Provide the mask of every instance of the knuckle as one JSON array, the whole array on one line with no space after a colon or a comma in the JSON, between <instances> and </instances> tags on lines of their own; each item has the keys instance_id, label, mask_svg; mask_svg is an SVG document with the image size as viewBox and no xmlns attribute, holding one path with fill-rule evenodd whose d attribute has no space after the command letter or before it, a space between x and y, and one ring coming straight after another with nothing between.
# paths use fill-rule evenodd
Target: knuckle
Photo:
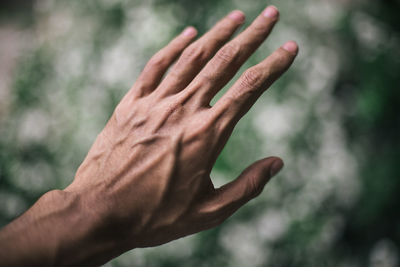
<instances>
[{"instance_id":1,"label":"knuckle","mask_svg":"<svg viewBox=\"0 0 400 267\"><path fill-rule=\"evenodd\" d=\"M240 45L236 43L232 43L232 42L227 44L221 49L220 49L216 55L218 60L219 60L225 63L229 63L235 60L239 54L240 52Z\"/></svg>"},{"instance_id":2,"label":"knuckle","mask_svg":"<svg viewBox=\"0 0 400 267\"><path fill-rule=\"evenodd\" d=\"M218 36L219 38L224 40L229 37L232 33L234 29L229 19L227 22L226 20L222 20L219 24L220 25L217 25L216 29L218 32Z\"/></svg>"},{"instance_id":3,"label":"knuckle","mask_svg":"<svg viewBox=\"0 0 400 267\"><path fill-rule=\"evenodd\" d=\"M274 69L274 68L270 66L266 66L263 71L265 76L267 80L271 79L271 78L274 74L275 71L276 73L276 69Z\"/></svg>"},{"instance_id":4,"label":"knuckle","mask_svg":"<svg viewBox=\"0 0 400 267\"><path fill-rule=\"evenodd\" d=\"M290 65L290 56L283 52L279 53L278 51L273 57L272 61L262 69L265 74L266 79L271 82L277 79L281 74L287 70Z\"/></svg>"},{"instance_id":5,"label":"knuckle","mask_svg":"<svg viewBox=\"0 0 400 267\"><path fill-rule=\"evenodd\" d=\"M198 80L199 78L199 84L204 87L208 88L212 88L213 85L216 79L215 75L214 73L206 72L208 73L203 73L199 75Z\"/></svg>"},{"instance_id":6,"label":"knuckle","mask_svg":"<svg viewBox=\"0 0 400 267\"><path fill-rule=\"evenodd\" d=\"M230 95L225 96L223 100L224 104L224 112L229 112L231 106L236 106L240 104L240 96L237 91L238 90L233 90Z\"/></svg>"},{"instance_id":7,"label":"knuckle","mask_svg":"<svg viewBox=\"0 0 400 267\"><path fill-rule=\"evenodd\" d=\"M211 129L212 128L210 123L207 121L201 121L203 122L199 122L197 127L196 132L197 134L203 136L209 133Z\"/></svg>"},{"instance_id":8,"label":"knuckle","mask_svg":"<svg viewBox=\"0 0 400 267\"><path fill-rule=\"evenodd\" d=\"M230 211L230 207L222 206L223 207L219 207L205 217L207 228L210 228L215 227L223 223L229 216L234 211Z\"/></svg>"},{"instance_id":9,"label":"knuckle","mask_svg":"<svg viewBox=\"0 0 400 267\"><path fill-rule=\"evenodd\" d=\"M247 189L246 196L251 199L252 198L256 197L261 194L262 190L262 187L259 186L256 180L256 177L251 176L248 180L247 185Z\"/></svg>"},{"instance_id":10,"label":"knuckle","mask_svg":"<svg viewBox=\"0 0 400 267\"><path fill-rule=\"evenodd\" d=\"M160 68L165 66L165 61L166 61L164 57L158 54L156 54L150 59L147 65L148 67L153 68Z\"/></svg>"},{"instance_id":11,"label":"knuckle","mask_svg":"<svg viewBox=\"0 0 400 267\"><path fill-rule=\"evenodd\" d=\"M275 61L276 60L278 66L282 66L286 65L289 60L290 60L290 56L289 54L284 52L279 52L281 53L277 53L276 57Z\"/></svg>"},{"instance_id":12,"label":"knuckle","mask_svg":"<svg viewBox=\"0 0 400 267\"><path fill-rule=\"evenodd\" d=\"M265 26L265 25L260 23L256 23L252 28L254 32L263 36L267 33L269 29L266 27Z\"/></svg>"},{"instance_id":13,"label":"knuckle","mask_svg":"<svg viewBox=\"0 0 400 267\"><path fill-rule=\"evenodd\" d=\"M251 90L256 90L259 85L260 85L261 79L262 77L260 72L254 69L248 69L243 75L242 79L241 80L241 85L247 89L253 91Z\"/></svg>"},{"instance_id":14,"label":"knuckle","mask_svg":"<svg viewBox=\"0 0 400 267\"><path fill-rule=\"evenodd\" d=\"M182 54L181 60L186 63L201 62L203 62L205 59L206 55L205 55L203 47L201 45L197 44L198 45L191 45L187 48L186 48Z\"/></svg>"},{"instance_id":15,"label":"knuckle","mask_svg":"<svg viewBox=\"0 0 400 267\"><path fill-rule=\"evenodd\" d=\"M254 32L263 37L264 37L269 34L270 30L271 32L272 24L265 24L265 21L262 21L258 20L260 21L255 21L251 27Z\"/></svg>"},{"instance_id":16,"label":"knuckle","mask_svg":"<svg viewBox=\"0 0 400 267\"><path fill-rule=\"evenodd\" d=\"M215 227L223 223L227 218L227 216L221 215L220 212L214 212L216 213L206 216L206 218L202 218L202 224L204 229L210 229Z\"/></svg>"},{"instance_id":17,"label":"knuckle","mask_svg":"<svg viewBox=\"0 0 400 267\"><path fill-rule=\"evenodd\" d=\"M202 140L204 141L206 139L209 145L213 147L214 141L214 140L208 138L215 136L216 136L215 128L212 123L206 120L203 121L196 121L191 124L188 125L185 130L187 135L185 139L190 141L191 142L195 140ZM199 151L203 149L204 148L199 148ZM206 148L211 150L211 147Z\"/></svg>"}]
</instances>

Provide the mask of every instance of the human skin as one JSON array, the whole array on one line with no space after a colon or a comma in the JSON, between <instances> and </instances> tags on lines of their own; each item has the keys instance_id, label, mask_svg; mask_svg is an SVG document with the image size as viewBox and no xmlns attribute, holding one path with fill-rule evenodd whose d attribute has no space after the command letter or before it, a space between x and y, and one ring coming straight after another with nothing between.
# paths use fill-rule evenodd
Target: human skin
<instances>
[{"instance_id":1,"label":"human skin","mask_svg":"<svg viewBox=\"0 0 400 267\"><path fill-rule=\"evenodd\" d=\"M248 28L229 42L230 38L245 19L243 12L234 11L221 20L207 33L195 41L196 31L192 26L188 28L152 57L135 83L118 105L104 129L98 136L69 186L63 190L54 190L45 194L25 213L0 231L0 266L90 266L102 264L130 249L159 245L219 225L243 205L261 193L265 185L283 166L282 160L276 157L265 158L252 164L235 180L219 188L214 188L210 175L213 165L237 123L266 89L289 68L298 52L297 43L289 41L260 63L245 71L232 87L211 107L210 102L217 92L233 77L240 67L268 36L279 17L277 9L271 5L261 13ZM169 74L164 75L170 66Z\"/></svg>"}]
</instances>

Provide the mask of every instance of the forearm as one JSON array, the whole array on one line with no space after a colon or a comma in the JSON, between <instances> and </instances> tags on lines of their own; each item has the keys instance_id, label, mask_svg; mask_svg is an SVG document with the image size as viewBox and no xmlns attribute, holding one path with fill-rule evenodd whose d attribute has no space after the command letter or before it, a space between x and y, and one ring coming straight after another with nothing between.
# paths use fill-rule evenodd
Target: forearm
<instances>
[{"instance_id":1,"label":"forearm","mask_svg":"<svg viewBox=\"0 0 400 267\"><path fill-rule=\"evenodd\" d=\"M0 232L0 266L64 266L80 264L91 265L101 264L119 253L111 237L107 241L107 235L103 238L101 234L101 227L95 225L95 217L85 205L80 196L62 191L51 191L42 196L30 209L17 219L5 227Z\"/></svg>"}]
</instances>

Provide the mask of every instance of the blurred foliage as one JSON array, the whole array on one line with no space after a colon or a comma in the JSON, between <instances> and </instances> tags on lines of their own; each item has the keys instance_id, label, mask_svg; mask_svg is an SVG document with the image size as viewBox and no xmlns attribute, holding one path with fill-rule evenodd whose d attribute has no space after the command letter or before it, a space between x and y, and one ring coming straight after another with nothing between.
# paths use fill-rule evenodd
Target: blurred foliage
<instances>
[{"instance_id":1,"label":"blurred foliage","mask_svg":"<svg viewBox=\"0 0 400 267\"><path fill-rule=\"evenodd\" d=\"M400 189L400 111L400 93L398 89L400 84L400 40L399 36L400 20L398 14L400 7L400 1L385 1L378 3L361 5L361 9L371 17L384 31L382 38L375 47L356 39L354 32L350 32L344 27L341 33L341 38L346 41L348 47L346 51L347 65L336 85L335 93L338 99L350 111L346 118L345 122L350 148L355 150L360 162L360 177L362 181L362 191L357 202L347 215L347 222L339 246L343 244L348 248L351 253L357 255L361 262L367 257L371 247L383 238L390 239L395 245L399 256L400 232L400 199L398 193ZM345 22L349 23L350 15Z\"/></svg>"},{"instance_id":2,"label":"blurred foliage","mask_svg":"<svg viewBox=\"0 0 400 267\"><path fill-rule=\"evenodd\" d=\"M217 162L212 174L215 184L219 186L233 179L250 163L264 156L274 154L282 156L286 163L285 171L269 183L262 196L248 204L220 227L155 248L133 250L110 262L108 266L361 266L400 266L400 163L400 90L400 32L399 1L348 1L312 0L272 1L281 10L281 19L270 38L249 60L241 70L257 63L287 39L297 39L302 50L292 69L267 92L239 124ZM150 56L187 25L194 25L202 34L231 9L244 10L248 18L245 27L265 7L265 1L212 0L154 0L150 1L126 0L69 1L65 0L32 1L5 1L0 6L0 27L14 23L29 39L19 58L9 88L8 110L0 115L0 225L4 225L23 212L44 192L68 185L93 140L102 128L119 100L130 86ZM228 89L229 84L216 98Z\"/></svg>"}]
</instances>

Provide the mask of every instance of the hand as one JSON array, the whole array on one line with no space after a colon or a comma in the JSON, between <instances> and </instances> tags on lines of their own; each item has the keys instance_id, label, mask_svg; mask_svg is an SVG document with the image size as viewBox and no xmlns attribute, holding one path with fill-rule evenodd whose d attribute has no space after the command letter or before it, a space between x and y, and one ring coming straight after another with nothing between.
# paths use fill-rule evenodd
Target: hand
<instances>
[{"instance_id":1,"label":"hand","mask_svg":"<svg viewBox=\"0 0 400 267\"><path fill-rule=\"evenodd\" d=\"M264 90L290 66L297 52L296 44L292 42L286 44L288 49L280 48L264 61L246 71L233 86L213 107L209 106L210 100L234 75L239 68L269 34L278 18L277 10L271 6L265 13L271 16L260 15L245 31L224 45L244 20L243 12L235 11L222 20L204 36L190 44L196 33L195 28L188 28L152 58L135 84L119 104L104 130L100 134L78 171L75 180L65 191L76 193L84 198L88 206L102 219L107 217L107 224L117 226L133 248L158 245L218 225L242 205L260 193L268 179L282 167L282 161L277 158L267 158L252 165L236 180L216 190L210 178L210 173L215 162L238 120L242 117ZM162 81L162 76L173 61L182 54L168 75Z\"/></svg>"},{"instance_id":2,"label":"hand","mask_svg":"<svg viewBox=\"0 0 400 267\"><path fill-rule=\"evenodd\" d=\"M73 182L62 193L62 198L75 200L65 202L80 208L79 215L85 214L89 223L79 231L88 240L102 240L117 246L109 256L104 256L105 248L91 254L102 252L103 262L129 249L157 245L216 226L222 222L249 200L260 194L268 180L282 168L283 162L278 158L272 157L261 160L251 165L235 180L220 188L214 189L210 175L213 165L239 119L247 112L261 94L288 69L295 57L298 49L296 43L288 42L259 64L245 71L235 84L212 107L208 104L218 91L233 77L240 67L268 36L278 19L278 11L273 7L269 7L244 31L232 40L227 41L244 21L244 14L236 10L217 23L210 31L191 44L197 32L191 26L150 59L134 85L121 101L104 129L99 135L79 169ZM59 255L67 257L67 251L81 250L85 247L60 248ZM177 58L177 62L163 80L163 75ZM91 257L80 253L80 263ZM78 238L70 244L80 244Z\"/></svg>"}]
</instances>

